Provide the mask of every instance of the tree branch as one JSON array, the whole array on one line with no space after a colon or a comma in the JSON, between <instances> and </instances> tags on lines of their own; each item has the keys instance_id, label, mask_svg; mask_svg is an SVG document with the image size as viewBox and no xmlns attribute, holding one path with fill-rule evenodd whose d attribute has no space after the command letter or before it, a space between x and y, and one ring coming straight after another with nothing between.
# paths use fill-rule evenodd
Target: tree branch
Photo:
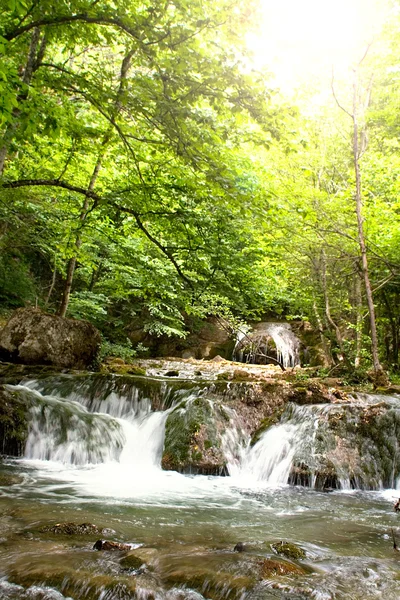
<instances>
[{"instance_id":1,"label":"tree branch","mask_svg":"<svg viewBox=\"0 0 400 600\"><path fill-rule=\"evenodd\" d=\"M119 205L115 205L120 211L125 212L133 216L139 228L152 243L159 248L159 249L170 261L172 263L181 279L187 283L189 287L193 289L194 285L193 281L186 276L177 262L175 258L168 249L168 248L162 245L147 229L144 225L140 218L139 213L130 208L121 206Z\"/></svg>"},{"instance_id":2,"label":"tree branch","mask_svg":"<svg viewBox=\"0 0 400 600\"><path fill-rule=\"evenodd\" d=\"M1 186L6 189L24 187L35 186L39 186L60 187L84 195L97 201L100 201L101 197L96 193L92 190L85 189L78 186L75 186L66 182L55 179L25 179L2 183Z\"/></svg>"}]
</instances>

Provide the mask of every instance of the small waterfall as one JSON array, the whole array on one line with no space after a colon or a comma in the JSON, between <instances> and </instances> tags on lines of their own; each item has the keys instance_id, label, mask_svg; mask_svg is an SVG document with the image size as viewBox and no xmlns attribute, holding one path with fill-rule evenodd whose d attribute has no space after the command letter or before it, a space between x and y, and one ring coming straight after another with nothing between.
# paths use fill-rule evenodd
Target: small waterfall
<instances>
[{"instance_id":1,"label":"small waterfall","mask_svg":"<svg viewBox=\"0 0 400 600\"><path fill-rule=\"evenodd\" d=\"M294 367L300 364L299 357L299 341L288 324L270 323L266 331L273 339L276 347L277 355L277 360L286 368Z\"/></svg>"},{"instance_id":2,"label":"small waterfall","mask_svg":"<svg viewBox=\"0 0 400 600\"><path fill-rule=\"evenodd\" d=\"M284 368L292 368L300 364L299 352L300 348L300 342L292 330L289 323L282 323L264 322L256 325L251 333L242 329L238 334L233 354L233 360L250 363L260 363L267 360L275 352L277 362L281 364ZM274 348L270 345L273 340Z\"/></svg>"},{"instance_id":3,"label":"small waterfall","mask_svg":"<svg viewBox=\"0 0 400 600\"><path fill-rule=\"evenodd\" d=\"M32 406L30 428L25 450L25 458L79 465L102 463L118 459L125 442L125 438L123 429L117 420L105 414L97 414L89 413L83 406L76 402L66 402L54 397L46 397L37 392L32 392L35 396L35 402Z\"/></svg>"},{"instance_id":4,"label":"small waterfall","mask_svg":"<svg viewBox=\"0 0 400 600\"><path fill-rule=\"evenodd\" d=\"M317 426L317 416L311 413L308 407L297 407L291 404L282 418L282 422L267 429L256 444L251 446L249 438L238 452L237 446L243 438L243 433L235 426L231 426L230 431L225 437L225 449L228 459L228 468L229 474L240 482L247 483L263 483L271 486L284 485L288 483L290 474L297 456L306 450L311 451L309 447L315 437L315 433Z\"/></svg>"},{"instance_id":5,"label":"small waterfall","mask_svg":"<svg viewBox=\"0 0 400 600\"><path fill-rule=\"evenodd\" d=\"M50 380L33 380L17 386L7 386L11 389L29 396L31 417L24 458L79 466L114 463L140 470L148 468L160 468L164 439L165 422L172 408L185 397L193 395L191 390L175 390L175 394L169 387L163 387L160 391L161 398L157 399L157 404L171 406L162 411L152 409L152 401L130 382L129 393L119 394L107 384L101 391L97 388L94 395L91 387L75 378L61 379L62 383L67 382L67 389L50 378ZM56 396L58 386L63 397Z\"/></svg>"}]
</instances>

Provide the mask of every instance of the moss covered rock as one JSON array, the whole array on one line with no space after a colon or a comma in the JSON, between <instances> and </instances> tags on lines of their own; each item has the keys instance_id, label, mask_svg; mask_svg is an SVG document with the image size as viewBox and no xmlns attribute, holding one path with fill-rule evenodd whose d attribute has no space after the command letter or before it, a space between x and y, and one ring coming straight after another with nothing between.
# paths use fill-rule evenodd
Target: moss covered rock
<instances>
[{"instance_id":1,"label":"moss covered rock","mask_svg":"<svg viewBox=\"0 0 400 600\"><path fill-rule=\"evenodd\" d=\"M20 456L23 454L28 433L29 403L23 395L16 391L7 390L4 386L0 386L0 453L12 456Z\"/></svg>"},{"instance_id":2,"label":"moss covered rock","mask_svg":"<svg viewBox=\"0 0 400 600\"><path fill-rule=\"evenodd\" d=\"M300 566L286 561L273 559L265 559L261 565L261 576L266 579L272 577L276 576L295 575L302 575L306 573L306 570Z\"/></svg>"},{"instance_id":3,"label":"moss covered rock","mask_svg":"<svg viewBox=\"0 0 400 600\"><path fill-rule=\"evenodd\" d=\"M100 527L99 527L91 523L83 523L79 524L72 522L64 522L51 525L46 525L42 527L39 531L45 533L51 533L59 535L78 536L95 535L97 536L104 533L110 531Z\"/></svg>"},{"instance_id":4,"label":"moss covered rock","mask_svg":"<svg viewBox=\"0 0 400 600\"><path fill-rule=\"evenodd\" d=\"M73 319L67 319L44 313L38 309L32 308L20 308L15 311L4 328L0 333L0 359L16 363L52 365L62 368L84 368L93 364L100 346L101 338L99 332L90 322Z\"/></svg>"},{"instance_id":5,"label":"moss covered rock","mask_svg":"<svg viewBox=\"0 0 400 600\"><path fill-rule=\"evenodd\" d=\"M205 474L221 474L225 467L225 460L221 450L220 433L226 426L226 415L220 406L203 397L190 398L182 402L169 416L166 423L164 448L162 460L162 469Z\"/></svg>"},{"instance_id":6,"label":"moss covered rock","mask_svg":"<svg viewBox=\"0 0 400 600\"><path fill-rule=\"evenodd\" d=\"M300 547L293 543L280 541L272 544L271 545L272 548L277 554L282 555L295 560L304 559L306 555L305 551Z\"/></svg>"}]
</instances>

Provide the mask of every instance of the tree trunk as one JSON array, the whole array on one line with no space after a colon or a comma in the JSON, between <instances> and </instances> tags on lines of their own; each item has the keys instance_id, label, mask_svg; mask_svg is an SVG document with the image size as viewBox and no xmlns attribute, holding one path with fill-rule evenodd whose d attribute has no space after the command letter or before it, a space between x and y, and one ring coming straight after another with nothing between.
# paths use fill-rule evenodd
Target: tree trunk
<instances>
[{"instance_id":1,"label":"tree trunk","mask_svg":"<svg viewBox=\"0 0 400 600\"><path fill-rule=\"evenodd\" d=\"M358 110L359 106L358 95L359 90L358 79L358 69L354 71L353 94L353 161L356 187L355 194L356 211L358 231L358 239L361 255L361 263L367 302L370 323L371 343L371 348L375 380L378 385L387 384L387 377L379 361L378 346L378 342L374 304L372 291L369 274L367 251L364 233L362 207L361 175L360 166L360 155L362 150L360 147L360 136L358 118Z\"/></svg>"},{"instance_id":2,"label":"tree trunk","mask_svg":"<svg viewBox=\"0 0 400 600\"><path fill-rule=\"evenodd\" d=\"M68 308L77 259L77 255L82 244L82 236L78 232L75 243L76 254L69 259L66 278L61 303L57 313L60 317L65 317ZM96 164L88 187L88 191L93 191L100 170L103 154L101 154L98 159ZM82 224L83 224L87 217L89 206L89 197L86 195L81 211L79 219Z\"/></svg>"},{"instance_id":3,"label":"tree trunk","mask_svg":"<svg viewBox=\"0 0 400 600\"><path fill-rule=\"evenodd\" d=\"M361 361L362 335L362 301L361 280L358 273L355 280L355 292L356 314L355 341L355 357L354 364L355 368L359 368Z\"/></svg>"},{"instance_id":4,"label":"tree trunk","mask_svg":"<svg viewBox=\"0 0 400 600\"><path fill-rule=\"evenodd\" d=\"M319 313L317 305L314 299L313 305L313 309L320 336L322 348L324 355L326 359L326 366L331 367L334 363L328 342L323 332L324 329L321 317Z\"/></svg>"}]
</instances>

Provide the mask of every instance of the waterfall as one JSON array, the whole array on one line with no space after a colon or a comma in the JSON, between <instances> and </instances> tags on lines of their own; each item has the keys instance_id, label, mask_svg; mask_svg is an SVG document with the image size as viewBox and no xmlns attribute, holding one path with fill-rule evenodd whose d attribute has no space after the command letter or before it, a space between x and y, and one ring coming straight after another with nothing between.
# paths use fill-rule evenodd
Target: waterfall
<instances>
[{"instance_id":1,"label":"waterfall","mask_svg":"<svg viewBox=\"0 0 400 600\"><path fill-rule=\"evenodd\" d=\"M318 424L318 416L309 411L309 407L297 407L291 404L282 417L282 422L267 429L256 443L252 447L249 438L244 442L244 434L232 419L229 431L224 438L224 447L228 460L228 472L240 484L246 485L257 484L265 484L271 486L287 485L295 460L301 453L308 452L309 456L313 454L312 446Z\"/></svg>"},{"instance_id":2,"label":"waterfall","mask_svg":"<svg viewBox=\"0 0 400 600\"><path fill-rule=\"evenodd\" d=\"M299 357L299 341L288 324L270 323L266 329L266 331L272 338L275 344L277 353L277 360L286 368L294 367L300 364Z\"/></svg>"},{"instance_id":3,"label":"waterfall","mask_svg":"<svg viewBox=\"0 0 400 600\"><path fill-rule=\"evenodd\" d=\"M193 395L190 390L176 390L175 395L167 386L159 391L162 397L158 404L166 403L172 405L164 410L152 410L152 401L131 383L128 393L122 394L106 386L101 393L97 387L95 397L86 384L83 391L79 379L68 378L68 391L57 381L36 380L28 381L23 385L7 386L11 389L30 396L31 414L28 436L25 449L25 459L32 460L47 461L69 465L81 466L98 464L117 463L130 467L134 470L143 470L149 468L160 468L164 439L165 422L174 405L184 397ZM63 397L56 396L58 386Z\"/></svg>"},{"instance_id":4,"label":"waterfall","mask_svg":"<svg viewBox=\"0 0 400 600\"><path fill-rule=\"evenodd\" d=\"M129 495L138 481L152 480L155 490L159 476L174 477L172 469L187 473L217 474L227 470L234 485L245 487L253 485L272 486L291 484L324 489L378 489L395 487L400 477L400 459L398 436L400 429L400 403L398 398L358 395L349 402L313 405L287 404L277 423L257 433L257 442L252 443L240 410L237 414L227 398L223 405L216 395L207 388L192 387L180 388L161 380L136 385L136 380L125 381L121 378L67 377L57 383L56 378L27 382L23 385L6 387L28 397L31 415L24 458L64 470L86 473L93 468L98 469L91 480L105 494L109 480L114 482L116 494L121 487ZM162 458L164 467L172 471L161 471Z\"/></svg>"},{"instance_id":5,"label":"waterfall","mask_svg":"<svg viewBox=\"0 0 400 600\"><path fill-rule=\"evenodd\" d=\"M242 330L238 334L233 354L233 360L250 363L259 363L272 354L271 338L274 344L276 353L276 360L285 368L292 368L300 364L299 352L300 346L299 340L292 330L289 323L283 323L263 322L258 324L254 327L253 331L249 332Z\"/></svg>"}]
</instances>

